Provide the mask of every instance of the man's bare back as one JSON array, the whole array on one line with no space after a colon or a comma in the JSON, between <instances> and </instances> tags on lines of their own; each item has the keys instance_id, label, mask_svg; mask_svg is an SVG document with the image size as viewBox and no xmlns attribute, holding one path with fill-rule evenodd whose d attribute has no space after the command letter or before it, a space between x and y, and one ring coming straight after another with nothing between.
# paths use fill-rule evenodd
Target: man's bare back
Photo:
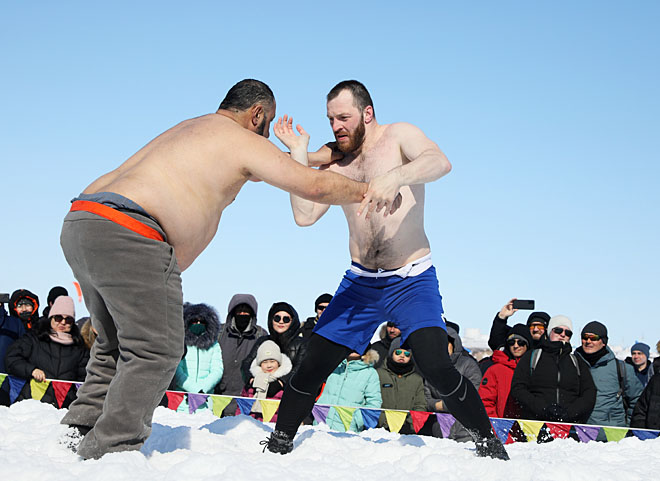
<instances>
[{"instance_id":1,"label":"man's bare back","mask_svg":"<svg viewBox=\"0 0 660 481\"><path fill-rule=\"evenodd\" d=\"M366 185L353 182L333 174L332 178L319 177L314 169L303 168L262 136L246 127L246 120L232 112L220 111L216 113L184 121L158 136L115 170L99 178L85 189L83 193L112 192L125 196L141 206L160 223L175 250L180 269L185 270L205 248L215 235L223 210L233 201L243 185L249 180L263 180L277 187L317 201L336 203L361 202ZM308 137L296 136L290 140L306 147ZM274 111L266 114L268 126L274 115Z\"/></svg>"}]
</instances>

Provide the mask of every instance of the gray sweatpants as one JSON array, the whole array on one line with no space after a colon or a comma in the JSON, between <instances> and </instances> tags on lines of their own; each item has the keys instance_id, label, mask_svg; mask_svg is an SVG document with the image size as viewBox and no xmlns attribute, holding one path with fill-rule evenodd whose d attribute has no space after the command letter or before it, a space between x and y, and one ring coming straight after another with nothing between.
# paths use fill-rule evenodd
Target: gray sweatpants
<instances>
[{"instance_id":1,"label":"gray sweatpants","mask_svg":"<svg viewBox=\"0 0 660 481\"><path fill-rule=\"evenodd\" d=\"M107 453L139 449L150 434L153 412L160 402L182 356L184 331L183 323L181 278L173 247L166 242L149 239L100 216L82 211L69 213L65 218L60 240L65 257L82 289L85 302L98 336L92 348L85 381L78 391L77 397L62 420L63 424L93 427L79 445L78 454L84 458L98 458ZM164 234L159 225L146 217L130 213L133 217Z\"/></svg>"}]
</instances>

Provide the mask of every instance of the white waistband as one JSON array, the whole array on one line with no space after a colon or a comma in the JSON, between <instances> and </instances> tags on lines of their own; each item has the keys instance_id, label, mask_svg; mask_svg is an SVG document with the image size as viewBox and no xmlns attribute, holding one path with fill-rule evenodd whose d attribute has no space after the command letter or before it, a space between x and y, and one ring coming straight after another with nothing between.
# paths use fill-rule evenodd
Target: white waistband
<instances>
[{"instance_id":1,"label":"white waistband","mask_svg":"<svg viewBox=\"0 0 660 481\"><path fill-rule=\"evenodd\" d=\"M364 277L380 278L383 277L398 276L403 278L416 276L422 273L432 266L431 254L430 253L397 269L393 270L384 270L380 269L376 272L367 271L351 264L350 271L355 274Z\"/></svg>"}]
</instances>

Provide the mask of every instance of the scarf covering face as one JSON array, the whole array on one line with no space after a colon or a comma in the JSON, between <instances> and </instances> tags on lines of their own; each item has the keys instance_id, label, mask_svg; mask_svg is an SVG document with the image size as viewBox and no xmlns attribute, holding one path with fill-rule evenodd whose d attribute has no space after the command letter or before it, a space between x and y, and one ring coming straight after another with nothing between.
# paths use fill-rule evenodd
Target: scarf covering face
<instances>
[{"instance_id":1,"label":"scarf covering face","mask_svg":"<svg viewBox=\"0 0 660 481\"><path fill-rule=\"evenodd\" d=\"M67 332L52 331L49 335L50 339L54 342L64 345L71 345L74 343L73 338L71 334Z\"/></svg>"},{"instance_id":2,"label":"scarf covering face","mask_svg":"<svg viewBox=\"0 0 660 481\"><path fill-rule=\"evenodd\" d=\"M402 375L406 374L410 372L415 368L414 364L411 359L408 363L396 363L391 356L386 359L387 366L391 371L398 375Z\"/></svg>"}]
</instances>

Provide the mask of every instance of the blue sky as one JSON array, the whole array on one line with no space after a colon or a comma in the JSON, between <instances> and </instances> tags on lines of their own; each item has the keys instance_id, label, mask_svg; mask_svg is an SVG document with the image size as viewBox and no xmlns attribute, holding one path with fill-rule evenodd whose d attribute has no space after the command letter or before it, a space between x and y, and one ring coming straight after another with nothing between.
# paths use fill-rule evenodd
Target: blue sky
<instances>
[{"instance_id":1,"label":"blue sky","mask_svg":"<svg viewBox=\"0 0 660 481\"><path fill-rule=\"evenodd\" d=\"M97 177L113 169L158 134L184 119L214 111L232 84L248 76L266 81L277 95L278 115L289 113L310 132L312 149L331 139L323 97L339 81L355 77L369 87L379 123L406 121L419 126L448 155L454 169L447 177L427 186L426 225L448 318L486 332L495 313L511 297L536 299L538 309L572 317L576 331L593 318L609 326L611 343L629 344L638 339L654 345L660 338L654 307L660 285L658 163L660 122L659 3L650 1L624 2L387 2L322 3L222 2L28 2L3 2L0 6L0 49L2 53L0 143L4 224L0 292L29 287L44 300L51 286L61 284L71 289L73 278L59 247L59 231L71 199ZM261 324L271 303L287 299L304 317L312 314L314 298L322 292L334 292L349 261L346 224L340 209L334 206L314 227L295 227L286 193L262 183L247 185L223 215L218 236L183 276L185 300L213 304L224 318L229 299L236 292L252 292L259 300ZM513 318L523 323L527 316L521 311Z\"/></svg>"}]
</instances>

